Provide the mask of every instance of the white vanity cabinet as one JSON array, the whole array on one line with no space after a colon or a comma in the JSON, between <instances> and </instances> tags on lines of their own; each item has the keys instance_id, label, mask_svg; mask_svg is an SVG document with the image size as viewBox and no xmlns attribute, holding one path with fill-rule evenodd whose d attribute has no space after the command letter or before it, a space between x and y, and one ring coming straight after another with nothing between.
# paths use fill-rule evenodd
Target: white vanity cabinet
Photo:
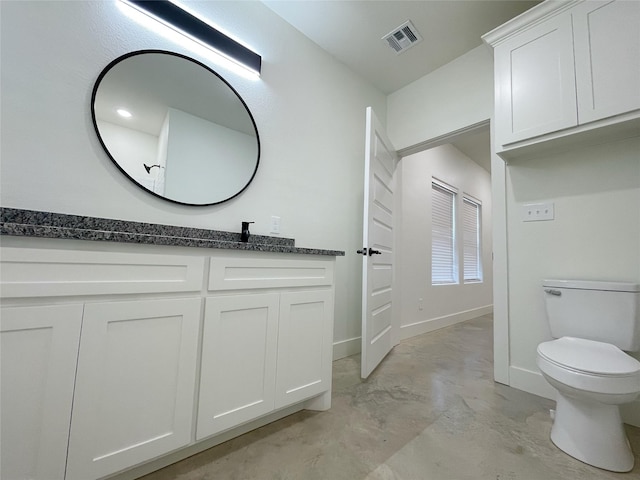
<instances>
[{"instance_id":1,"label":"white vanity cabinet","mask_svg":"<svg viewBox=\"0 0 640 480\"><path fill-rule=\"evenodd\" d=\"M331 385L333 306L333 294L329 289L310 291L298 291L283 293L280 299L280 311L275 405L278 409L327 391ZM329 408L331 396L327 395L319 401L326 403L317 407L318 411Z\"/></svg>"},{"instance_id":2,"label":"white vanity cabinet","mask_svg":"<svg viewBox=\"0 0 640 480\"><path fill-rule=\"evenodd\" d=\"M333 260L219 258L215 257L210 260L209 293L205 307L197 430L196 439L205 438L279 409L324 393L327 397L310 408L327 409L330 404L333 316Z\"/></svg>"},{"instance_id":3,"label":"white vanity cabinet","mask_svg":"<svg viewBox=\"0 0 640 480\"><path fill-rule=\"evenodd\" d=\"M204 267L204 258L147 254L3 247L1 252L2 338L2 477L13 480L37 478L91 480L112 474L189 444L192 439L192 420L194 406L201 305L200 293Z\"/></svg>"},{"instance_id":4,"label":"white vanity cabinet","mask_svg":"<svg viewBox=\"0 0 640 480\"><path fill-rule=\"evenodd\" d=\"M65 305L53 305L4 307L0 310L1 320L0 334L1 424L1 471L3 479L64 480L76 366L83 309L82 303Z\"/></svg>"},{"instance_id":5,"label":"white vanity cabinet","mask_svg":"<svg viewBox=\"0 0 640 480\"><path fill-rule=\"evenodd\" d=\"M207 298L205 310L196 439L202 439L271 412L274 408L274 387L276 368L279 296L273 292L269 294L239 295Z\"/></svg>"},{"instance_id":6,"label":"white vanity cabinet","mask_svg":"<svg viewBox=\"0 0 640 480\"><path fill-rule=\"evenodd\" d=\"M545 2L483 37L494 49L496 146L498 153L521 146L529 141L539 142L640 118L640 2L622 0L600 1Z\"/></svg>"},{"instance_id":7,"label":"white vanity cabinet","mask_svg":"<svg viewBox=\"0 0 640 480\"><path fill-rule=\"evenodd\" d=\"M186 248L180 248L177 254L159 254L156 247L118 246L111 251L89 244L90 248L78 249L79 245L45 241L22 242L6 239L0 251L2 314L1 332L2 452L2 478L14 480L94 480L114 476L132 478L151 461L157 468L177 460L262 424L304 408L320 410L330 408L335 257ZM159 247L160 252L174 252L173 247Z\"/></svg>"},{"instance_id":8,"label":"white vanity cabinet","mask_svg":"<svg viewBox=\"0 0 640 480\"><path fill-rule=\"evenodd\" d=\"M156 298L143 300L91 303L86 304L85 309L73 407L66 480L96 479L127 468L187 445L191 442L193 409L201 298Z\"/></svg>"}]
</instances>

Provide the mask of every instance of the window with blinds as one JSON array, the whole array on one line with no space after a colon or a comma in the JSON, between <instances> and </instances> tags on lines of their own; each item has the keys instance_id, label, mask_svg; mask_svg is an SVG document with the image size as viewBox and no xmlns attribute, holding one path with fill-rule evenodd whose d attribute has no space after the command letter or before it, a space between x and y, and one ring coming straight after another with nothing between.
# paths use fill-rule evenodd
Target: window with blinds
<instances>
[{"instance_id":1,"label":"window with blinds","mask_svg":"<svg viewBox=\"0 0 640 480\"><path fill-rule=\"evenodd\" d=\"M432 284L452 284L459 283L456 254L455 216L456 190L439 182L433 181L432 186Z\"/></svg>"},{"instance_id":2,"label":"window with blinds","mask_svg":"<svg viewBox=\"0 0 640 480\"><path fill-rule=\"evenodd\" d=\"M464 282L477 282L482 281L481 248L480 249L481 209L481 203L465 196L463 199L462 209L463 243L463 273Z\"/></svg>"}]
</instances>

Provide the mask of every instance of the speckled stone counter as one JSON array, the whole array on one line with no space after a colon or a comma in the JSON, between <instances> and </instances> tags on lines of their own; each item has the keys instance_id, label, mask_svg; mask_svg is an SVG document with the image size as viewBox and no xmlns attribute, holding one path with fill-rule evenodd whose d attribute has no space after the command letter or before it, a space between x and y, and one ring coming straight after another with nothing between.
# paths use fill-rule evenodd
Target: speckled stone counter
<instances>
[{"instance_id":1,"label":"speckled stone counter","mask_svg":"<svg viewBox=\"0 0 640 480\"><path fill-rule=\"evenodd\" d=\"M240 242L240 233L211 230L101 218L1 207L0 212L0 235L115 242L173 246L244 250L283 253L336 256L344 256L344 251L304 248L296 247L294 239L278 237L251 235L247 243Z\"/></svg>"}]
</instances>

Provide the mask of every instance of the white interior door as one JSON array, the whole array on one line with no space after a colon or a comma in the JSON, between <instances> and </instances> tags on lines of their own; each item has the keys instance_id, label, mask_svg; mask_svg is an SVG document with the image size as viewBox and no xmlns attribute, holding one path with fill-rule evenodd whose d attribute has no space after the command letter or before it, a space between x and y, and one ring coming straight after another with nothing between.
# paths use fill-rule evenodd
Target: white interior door
<instances>
[{"instance_id":1,"label":"white interior door","mask_svg":"<svg viewBox=\"0 0 640 480\"><path fill-rule=\"evenodd\" d=\"M394 262L394 212L395 174L398 157L386 134L371 107L366 110L366 135L365 158L363 234L363 249L357 252L362 253L363 269L362 322L362 345L361 376L366 379L393 347L396 336L394 331L393 312Z\"/></svg>"}]
</instances>

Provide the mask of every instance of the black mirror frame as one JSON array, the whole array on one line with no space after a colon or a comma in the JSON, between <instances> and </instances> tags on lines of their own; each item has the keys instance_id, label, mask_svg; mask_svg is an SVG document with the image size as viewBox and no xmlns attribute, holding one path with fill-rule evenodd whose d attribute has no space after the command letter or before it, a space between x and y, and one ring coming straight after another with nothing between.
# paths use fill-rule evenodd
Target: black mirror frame
<instances>
[{"instance_id":1,"label":"black mirror frame","mask_svg":"<svg viewBox=\"0 0 640 480\"><path fill-rule=\"evenodd\" d=\"M260 163L261 149L260 139L258 129L254 118L245 101L236 90L228 81L215 71L201 62L185 55L174 52L163 50L148 49L130 52L119 57L110 62L100 73L94 85L91 97L91 114L93 126L99 141L103 149L109 158L124 175L127 178L137 186L146 192L156 197L169 202L182 205L198 207L216 205L226 202L238 196L246 190L255 177ZM143 54L164 54L182 58L198 65L205 69L220 79L237 97L244 107L252 123L256 135L257 151L256 166L251 176L248 181L238 192L231 196L222 200L210 203L202 204L196 204L183 202L162 196L146 188L129 175L120 165L113 156L107 147L101 135L98 127L95 109L95 101L98 89L102 80L106 75L115 65L128 58Z\"/></svg>"}]
</instances>

